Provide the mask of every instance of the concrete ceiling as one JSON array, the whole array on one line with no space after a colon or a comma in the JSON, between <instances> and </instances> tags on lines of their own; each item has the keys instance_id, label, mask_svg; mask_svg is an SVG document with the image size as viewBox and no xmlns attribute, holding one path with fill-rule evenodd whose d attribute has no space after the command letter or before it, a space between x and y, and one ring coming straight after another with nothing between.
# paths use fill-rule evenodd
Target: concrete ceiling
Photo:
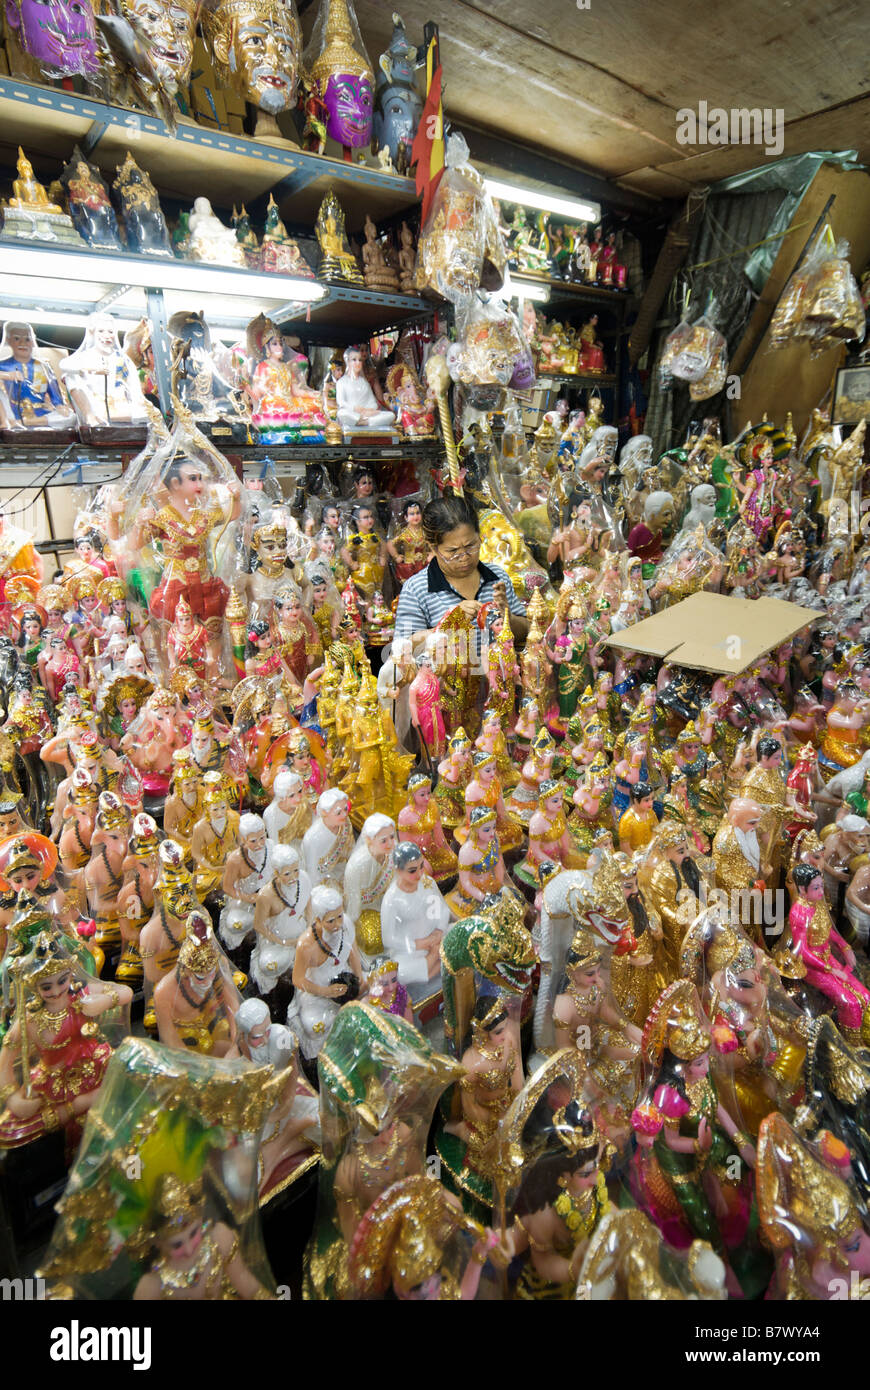
<instances>
[{"instance_id":1,"label":"concrete ceiling","mask_svg":"<svg viewBox=\"0 0 870 1390\"><path fill-rule=\"evenodd\" d=\"M870 67L867 62L870 16L869 0L720 0L720 4L692 0L547 0L546 4L517 0L399 0L410 40L421 42L424 22L439 24L447 117L460 128L465 124L517 142L651 198L682 198L691 188L766 163L764 149L755 144L682 146L677 140L677 111L706 102L709 108L759 107L782 111L785 156L811 150L855 148L870 163ZM390 39L392 6L384 0L355 0L358 19L373 65ZM317 4L302 0L303 28L309 33Z\"/></svg>"}]
</instances>

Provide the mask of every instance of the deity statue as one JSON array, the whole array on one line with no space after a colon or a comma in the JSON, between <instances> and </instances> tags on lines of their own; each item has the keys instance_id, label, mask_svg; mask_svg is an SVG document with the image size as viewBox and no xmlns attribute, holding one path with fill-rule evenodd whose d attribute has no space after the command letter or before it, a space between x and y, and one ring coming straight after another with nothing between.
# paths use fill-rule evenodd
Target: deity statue
<instances>
[{"instance_id":1,"label":"deity statue","mask_svg":"<svg viewBox=\"0 0 870 1390\"><path fill-rule=\"evenodd\" d=\"M81 249L83 242L70 217L61 206L49 199L44 187L35 177L32 165L19 146L17 166L17 177L13 182L13 196L2 203L3 215L2 238L7 239L15 238L54 241ZM32 6L35 0L21 0ZM10 5L14 5L17 0L10 0Z\"/></svg>"},{"instance_id":2,"label":"deity statue","mask_svg":"<svg viewBox=\"0 0 870 1390\"><path fill-rule=\"evenodd\" d=\"M381 406L365 375L363 354L361 349L350 347L343 354L346 370L336 384L338 420L346 434L362 431L396 430L396 419L392 411Z\"/></svg>"},{"instance_id":3,"label":"deity statue","mask_svg":"<svg viewBox=\"0 0 870 1390\"><path fill-rule=\"evenodd\" d=\"M214 213L208 198L199 195L195 200L189 219L189 241L186 253L189 259L202 263L246 268L246 261L244 249L237 239L233 228L225 226Z\"/></svg>"},{"instance_id":4,"label":"deity statue","mask_svg":"<svg viewBox=\"0 0 870 1390\"><path fill-rule=\"evenodd\" d=\"M273 443L306 441L322 442L326 421L318 392L307 386L305 379L305 358L296 353L292 362L285 361L284 345L280 331L272 321L261 315L247 327L247 340L251 361L256 363L249 388L254 404L252 422L259 431L262 442Z\"/></svg>"},{"instance_id":5,"label":"deity statue","mask_svg":"<svg viewBox=\"0 0 870 1390\"><path fill-rule=\"evenodd\" d=\"M140 168L128 150L124 163L118 167L113 187L119 198L129 249L142 254L173 256L167 225L160 206L159 197L148 174Z\"/></svg>"},{"instance_id":6,"label":"deity statue","mask_svg":"<svg viewBox=\"0 0 870 1390\"><path fill-rule=\"evenodd\" d=\"M318 269L318 278L327 282L331 281L360 287L364 286L364 279L347 240L344 213L334 192L330 190L321 204L315 225L315 232L320 249L320 261Z\"/></svg>"},{"instance_id":7,"label":"deity statue","mask_svg":"<svg viewBox=\"0 0 870 1390\"><path fill-rule=\"evenodd\" d=\"M288 1016L288 1025L298 1029L303 1056L310 1059L318 1056L344 1003L351 1003L360 993L363 975L359 953L355 943L353 927L344 910L342 894L336 889L319 882L312 889L309 902L309 926L297 942L293 978L295 993Z\"/></svg>"},{"instance_id":8,"label":"deity statue","mask_svg":"<svg viewBox=\"0 0 870 1390\"><path fill-rule=\"evenodd\" d=\"M383 950L380 926L380 904L392 878L392 853L397 843L396 826L389 817L377 812L368 816L361 827L359 839L349 858L344 875L344 898L348 917L354 927L357 947L363 964L368 967Z\"/></svg>"},{"instance_id":9,"label":"deity statue","mask_svg":"<svg viewBox=\"0 0 870 1390\"><path fill-rule=\"evenodd\" d=\"M289 277L313 279L314 273L306 262L296 241L290 237L280 217L273 195L270 193L265 219L261 250L261 268L264 272L284 275Z\"/></svg>"},{"instance_id":10,"label":"deity statue","mask_svg":"<svg viewBox=\"0 0 870 1390\"><path fill-rule=\"evenodd\" d=\"M168 1048L189 1049L206 1056L224 1057L235 1049L237 1034L235 1015L241 1000L231 980L222 973L223 957L217 944L210 921L204 913L195 910L186 920L185 931L174 970L165 974L154 988L154 1006L160 1042Z\"/></svg>"},{"instance_id":11,"label":"deity statue","mask_svg":"<svg viewBox=\"0 0 870 1390\"><path fill-rule=\"evenodd\" d=\"M406 364L399 363L390 368L386 378L386 395L397 411L398 421L405 434L411 438L420 437L427 438L435 436L435 401L427 384L425 395L417 374Z\"/></svg>"},{"instance_id":12,"label":"deity statue","mask_svg":"<svg viewBox=\"0 0 870 1390\"><path fill-rule=\"evenodd\" d=\"M364 226L365 241L362 248L362 257L366 287L379 293L396 294L399 290L399 281L397 271L387 261L384 248L378 240L376 226L368 214Z\"/></svg>"},{"instance_id":13,"label":"deity statue","mask_svg":"<svg viewBox=\"0 0 870 1390\"><path fill-rule=\"evenodd\" d=\"M327 135L342 146L344 158L349 162L352 150L371 143L374 75L362 39L351 0L322 0L312 37L304 59L311 87L324 104Z\"/></svg>"},{"instance_id":14,"label":"deity statue","mask_svg":"<svg viewBox=\"0 0 870 1390\"><path fill-rule=\"evenodd\" d=\"M61 362L60 373L81 424L90 427L143 423L146 418L145 402L138 375L132 362L120 347L116 320L105 314L94 314L90 319L83 341L78 349Z\"/></svg>"},{"instance_id":15,"label":"deity statue","mask_svg":"<svg viewBox=\"0 0 870 1390\"><path fill-rule=\"evenodd\" d=\"M75 415L67 404L50 364L39 353L33 329L26 323L7 320L0 343L0 392L4 392L10 414L9 426L16 429L32 429L37 428L60 429L71 426Z\"/></svg>"},{"instance_id":16,"label":"deity statue","mask_svg":"<svg viewBox=\"0 0 870 1390\"><path fill-rule=\"evenodd\" d=\"M171 383L172 391L187 407L196 418L212 420L225 416L235 420L246 408L241 404L240 393L231 376L218 361L214 350L210 328L202 313L182 311L171 315L167 326L171 339L172 362Z\"/></svg>"},{"instance_id":17,"label":"deity statue","mask_svg":"<svg viewBox=\"0 0 870 1390\"><path fill-rule=\"evenodd\" d=\"M77 145L62 175L62 181L65 186L73 225L88 246L98 249L121 252L123 248L116 217L106 185L95 165L88 164Z\"/></svg>"}]
</instances>

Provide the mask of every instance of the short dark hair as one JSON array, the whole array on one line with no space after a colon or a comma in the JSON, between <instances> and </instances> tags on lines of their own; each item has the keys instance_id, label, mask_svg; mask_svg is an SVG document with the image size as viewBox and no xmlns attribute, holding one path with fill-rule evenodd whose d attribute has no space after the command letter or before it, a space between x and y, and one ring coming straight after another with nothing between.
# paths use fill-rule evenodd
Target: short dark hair
<instances>
[{"instance_id":1,"label":"short dark hair","mask_svg":"<svg viewBox=\"0 0 870 1390\"><path fill-rule=\"evenodd\" d=\"M454 495L435 499L429 502L423 510L422 523L424 536L431 546L437 547L449 532L465 524L479 534L478 518L473 508L463 497Z\"/></svg>"},{"instance_id":2,"label":"short dark hair","mask_svg":"<svg viewBox=\"0 0 870 1390\"><path fill-rule=\"evenodd\" d=\"M641 781L631 787L629 793L630 797L633 802L639 802L652 795L653 791L651 785L646 782Z\"/></svg>"},{"instance_id":3,"label":"short dark hair","mask_svg":"<svg viewBox=\"0 0 870 1390\"><path fill-rule=\"evenodd\" d=\"M757 746L757 752L758 758L773 756L776 752L781 751L782 747L780 740L771 735L764 735L759 740Z\"/></svg>"},{"instance_id":4,"label":"short dark hair","mask_svg":"<svg viewBox=\"0 0 870 1390\"><path fill-rule=\"evenodd\" d=\"M802 889L806 889L814 879L821 877L820 870L816 867L807 863L802 862L795 866L792 876L796 886Z\"/></svg>"}]
</instances>

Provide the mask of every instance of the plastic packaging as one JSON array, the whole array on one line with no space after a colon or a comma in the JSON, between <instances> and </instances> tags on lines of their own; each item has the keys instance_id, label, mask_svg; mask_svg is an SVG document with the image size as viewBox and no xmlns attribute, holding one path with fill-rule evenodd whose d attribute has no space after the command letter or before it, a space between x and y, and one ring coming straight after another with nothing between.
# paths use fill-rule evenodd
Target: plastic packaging
<instances>
[{"instance_id":1,"label":"plastic packaging","mask_svg":"<svg viewBox=\"0 0 870 1390\"><path fill-rule=\"evenodd\" d=\"M75 228L90 247L103 250L122 251L123 247L116 217L106 184L96 166L89 163L77 144L61 175L61 182L67 194L70 214Z\"/></svg>"},{"instance_id":2,"label":"plastic packaging","mask_svg":"<svg viewBox=\"0 0 870 1390\"><path fill-rule=\"evenodd\" d=\"M849 243L844 240L835 242L831 224L824 224L803 262L789 280L772 317L769 333L769 347L775 350L794 340L808 340L813 358L847 339L863 339L866 329L864 307L849 262Z\"/></svg>"},{"instance_id":3,"label":"plastic packaging","mask_svg":"<svg viewBox=\"0 0 870 1390\"><path fill-rule=\"evenodd\" d=\"M462 135L454 134L448 138L444 174L440 181L426 224L422 229L418 245L417 284L419 289L430 288L458 307L467 305L478 288L497 289L502 286L507 255L493 204L480 174L470 165L468 147Z\"/></svg>"},{"instance_id":4,"label":"plastic packaging","mask_svg":"<svg viewBox=\"0 0 870 1390\"><path fill-rule=\"evenodd\" d=\"M685 319L669 334L664 346L659 364L660 377L664 386L673 378L695 384L699 393L693 395L693 399L705 399L721 388L727 369L727 344L723 336L715 327L716 304L714 300L704 314L692 324Z\"/></svg>"},{"instance_id":5,"label":"plastic packaging","mask_svg":"<svg viewBox=\"0 0 870 1390\"><path fill-rule=\"evenodd\" d=\"M475 387L492 385L509 386L521 364L523 373L528 370L530 356L516 316L505 303L476 295L470 304L462 338L447 351L448 364L453 380L469 388L473 397Z\"/></svg>"},{"instance_id":6,"label":"plastic packaging","mask_svg":"<svg viewBox=\"0 0 870 1390\"><path fill-rule=\"evenodd\" d=\"M13 75L31 79L40 76L53 80L79 76L91 81L98 76L100 69L94 10L91 0L47 0L39 5L29 0L9 0L6 6L6 37Z\"/></svg>"},{"instance_id":7,"label":"plastic packaging","mask_svg":"<svg viewBox=\"0 0 870 1390\"><path fill-rule=\"evenodd\" d=\"M223 1061L171 1050L157 1043L128 1037L109 1066L99 1104L89 1122L66 1190L58 1206L58 1221L41 1270L55 1297L86 1299L207 1299L258 1299L278 1296L261 1239L257 1200L257 1160L262 1124L274 1104L278 1085L270 1067L254 1067L246 1061Z\"/></svg>"}]
</instances>

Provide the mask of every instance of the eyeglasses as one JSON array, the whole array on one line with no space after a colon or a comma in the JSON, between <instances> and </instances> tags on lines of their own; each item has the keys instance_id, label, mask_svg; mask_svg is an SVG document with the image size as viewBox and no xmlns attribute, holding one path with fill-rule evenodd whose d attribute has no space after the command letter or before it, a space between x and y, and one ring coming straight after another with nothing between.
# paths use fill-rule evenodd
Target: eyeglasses
<instances>
[{"instance_id":1,"label":"eyeglasses","mask_svg":"<svg viewBox=\"0 0 870 1390\"><path fill-rule=\"evenodd\" d=\"M455 560L471 555L480 550L481 543L479 537L476 540L468 545L447 550L441 549L440 553L443 558L449 562Z\"/></svg>"}]
</instances>

